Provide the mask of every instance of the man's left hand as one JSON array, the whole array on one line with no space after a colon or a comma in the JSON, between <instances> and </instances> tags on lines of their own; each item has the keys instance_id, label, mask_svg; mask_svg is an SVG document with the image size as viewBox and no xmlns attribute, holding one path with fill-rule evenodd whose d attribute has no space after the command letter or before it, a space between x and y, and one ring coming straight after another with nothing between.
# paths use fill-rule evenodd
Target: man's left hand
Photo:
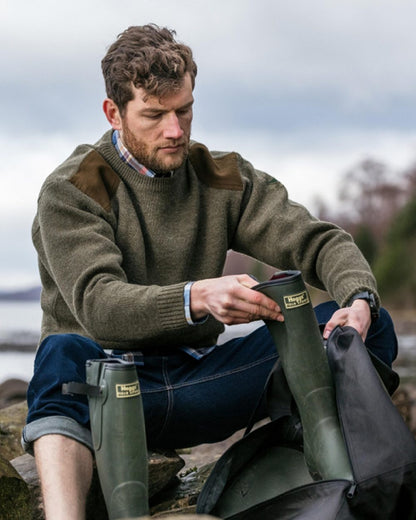
<instances>
[{"instance_id":1,"label":"man's left hand","mask_svg":"<svg viewBox=\"0 0 416 520\"><path fill-rule=\"evenodd\" d=\"M356 329L364 341L366 338L368 330L371 324L371 318L370 309L368 303L364 300L356 299L350 307L342 308L336 311L326 325L323 334L324 339L327 339L332 331L337 326L350 326Z\"/></svg>"}]
</instances>

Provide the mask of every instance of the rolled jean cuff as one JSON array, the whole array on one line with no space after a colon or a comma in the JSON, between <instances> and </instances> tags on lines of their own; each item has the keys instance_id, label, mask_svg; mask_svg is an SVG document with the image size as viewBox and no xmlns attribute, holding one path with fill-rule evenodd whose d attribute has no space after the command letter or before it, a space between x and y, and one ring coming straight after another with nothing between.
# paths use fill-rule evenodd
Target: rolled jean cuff
<instances>
[{"instance_id":1,"label":"rolled jean cuff","mask_svg":"<svg viewBox=\"0 0 416 520\"><path fill-rule=\"evenodd\" d=\"M88 429L82 426L73 419L65 416L51 416L47 417L41 418L27 424L23 429L21 443L24 450L33 456L33 442L42 436L50 434L59 434L73 439L83 444L93 452L93 447L91 433Z\"/></svg>"}]
</instances>

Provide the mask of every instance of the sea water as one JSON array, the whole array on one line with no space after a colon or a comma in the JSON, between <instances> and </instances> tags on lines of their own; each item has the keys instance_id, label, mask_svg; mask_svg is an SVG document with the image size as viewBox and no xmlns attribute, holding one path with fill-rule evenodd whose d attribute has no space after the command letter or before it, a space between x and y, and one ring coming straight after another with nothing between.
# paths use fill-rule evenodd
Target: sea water
<instances>
[{"instance_id":1,"label":"sea water","mask_svg":"<svg viewBox=\"0 0 416 520\"><path fill-rule=\"evenodd\" d=\"M40 334L41 314L41 310L39 302L32 302L2 301L0 304L0 344L13 344L17 345L21 343L36 345ZM29 381L33 372L33 363L35 355L35 351L27 352L21 352L17 350L0 350L0 383L11 378L17 378Z\"/></svg>"},{"instance_id":2,"label":"sea water","mask_svg":"<svg viewBox=\"0 0 416 520\"><path fill-rule=\"evenodd\" d=\"M19 335L29 333L39 335L42 314L40 304L39 302L0 301L0 342L11 339Z\"/></svg>"},{"instance_id":3,"label":"sea water","mask_svg":"<svg viewBox=\"0 0 416 520\"><path fill-rule=\"evenodd\" d=\"M4 302L0 303L0 344L21 342L36 345L40 334L41 310L39 302ZM35 352L23 352L16 350L0 350L0 383L10 378L19 378L29 382L32 375ZM399 343L400 361L395 368L399 373L403 382L408 382L416 383L416 335L408 335L399 337ZM219 343L227 341L233 337L244 336L263 323L255 322L239 326L227 327L225 332L219 339Z\"/></svg>"}]
</instances>

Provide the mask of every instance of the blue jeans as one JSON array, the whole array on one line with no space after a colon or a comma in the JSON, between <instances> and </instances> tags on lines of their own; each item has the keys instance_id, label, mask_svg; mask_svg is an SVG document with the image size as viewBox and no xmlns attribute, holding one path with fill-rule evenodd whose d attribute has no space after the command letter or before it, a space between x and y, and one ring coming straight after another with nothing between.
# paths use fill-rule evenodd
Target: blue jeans
<instances>
[{"instance_id":1,"label":"blue jeans","mask_svg":"<svg viewBox=\"0 0 416 520\"><path fill-rule=\"evenodd\" d=\"M172 354L159 356L144 355L136 365L142 393L148 447L179 448L223 440L236 431L246 426L263 393L265 382L278 356L275 345L267 329L264 325L245 337L233 339L222 345L218 345L212 352L198 361L180 350L172 350ZM28 389L28 403L29 409L26 426L23 433L23 442L26 449L30 452L32 442L46 433L57 433L69 436L83 443L92 449L89 427L89 414L87 397L78 395L62 395L61 384L71 381L85 382L85 364L88 359L96 359L109 357L99 345L86 337L73 334L61 334L47 337L39 347L35 361L34 374ZM397 354L397 342L390 316L382 309L381 317L370 329L365 345L389 366ZM318 323L326 323L337 307L332 301L315 307ZM267 414L264 406L259 408L259 419Z\"/></svg>"}]
</instances>

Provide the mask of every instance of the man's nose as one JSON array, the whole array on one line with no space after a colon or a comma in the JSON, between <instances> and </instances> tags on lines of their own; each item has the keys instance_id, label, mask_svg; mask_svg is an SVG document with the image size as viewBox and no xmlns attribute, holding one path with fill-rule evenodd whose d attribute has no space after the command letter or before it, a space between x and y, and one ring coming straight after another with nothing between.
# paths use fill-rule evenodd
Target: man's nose
<instances>
[{"instance_id":1,"label":"man's nose","mask_svg":"<svg viewBox=\"0 0 416 520\"><path fill-rule=\"evenodd\" d=\"M184 133L180 125L179 119L175 113L166 114L164 130L164 138L179 139Z\"/></svg>"}]
</instances>

